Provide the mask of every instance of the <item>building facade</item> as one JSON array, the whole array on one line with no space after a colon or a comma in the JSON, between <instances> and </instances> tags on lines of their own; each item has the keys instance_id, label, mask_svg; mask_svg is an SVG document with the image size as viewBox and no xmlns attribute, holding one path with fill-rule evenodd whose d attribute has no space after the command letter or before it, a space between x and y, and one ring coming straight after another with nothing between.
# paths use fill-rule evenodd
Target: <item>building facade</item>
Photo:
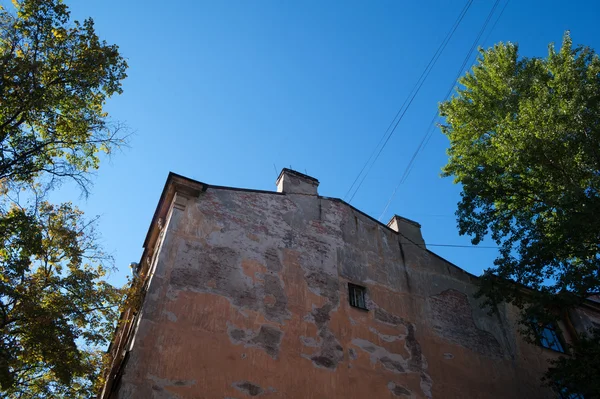
<instances>
[{"instance_id":1,"label":"building facade","mask_svg":"<svg viewBox=\"0 0 600 399\"><path fill-rule=\"evenodd\" d=\"M591 300L557 327L540 346L525 342L516 330L517 310L503 304L495 315L489 315L475 298L477 278L426 249L418 223L396 216L385 226L341 200L317 195L318 180L285 168L277 180L277 192L260 191L213 186L170 173L145 242L141 263L136 267L140 301L125 312L110 349L113 358L102 398L245 398L257 396L273 398L556 398L540 381L549 359L554 358L575 333L600 322L599 305Z\"/></svg>"}]
</instances>

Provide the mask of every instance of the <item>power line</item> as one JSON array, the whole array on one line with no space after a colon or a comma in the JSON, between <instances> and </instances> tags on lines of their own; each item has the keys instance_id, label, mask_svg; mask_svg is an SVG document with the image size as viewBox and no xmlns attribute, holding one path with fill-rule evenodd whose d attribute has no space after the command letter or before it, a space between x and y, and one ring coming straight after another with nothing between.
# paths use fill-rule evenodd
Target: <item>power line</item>
<instances>
[{"instance_id":1,"label":"power line","mask_svg":"<svg viewBox=\"0 0 600 399\"><path fill-rule=\"evenodd\" d=\"M358 185L354 191L348 202L351 202L373 166L390 139L399 123L410 106L439 58L473 2L473 0L469 0L465 5L451 28L423 71L388 127L371 154L363 166L345 195L344 200L349 196L358 181ZM362 174L363 178L359 181Z\"/></svg>"},{"instance_id":2,"label":"power line","mask_svg":"<svg viewBox=\"0 0 600 399\"><path fill-rule=\"evenodd\" d=\"M349 201L351 203L354 197L359 190L368 175L402 119L426 80L431 71L459 25L472 3L472 0L470 0L463 8L463 10L453 26L428 64L399 110L386 131L389 131L386 138L374 159L360 181ZM389 129L392 125L394 125L390 132ZM404 111L400 114L400 113L404 107Z\"/></svg>"},{"instance_id":3,"label":"power line","mask_svg":"<svg viewBox=\"0 0 600 399\"><path fill-rule=\"evenodd\" d=\"M449 244L426 244L423 246L430 247L446 247L463 248L484 249L500 249L500 247L492 246L467 245ZM419 245L421 244L412 243L415 245Z\"/></svg>"},{"instance_id":4,"label":"power line","mask_svg":"<svg viewBox=\"0 0 600 399\"><path fill-rule=\"evenodd\" d=\"M423 244L417 243L412 240L403 234L399 232L398 233L405 239L409 242L403 242L402 245L410 244L421 247L425 248L429 246L432 247L446 247L465 248L488 249L500 249L500 247L494 246L485 246L471 245L449 244Z\"/></svg>"},{"instance_id":5,"label":"power line","mask_svg":"<svg viewBox=\"0 0 600 399\"><path fill-rule=\"evenodd\" d=\"M498 22L501 18L505 10L510 2L510 0L507 0L500 13L498 17L492 26L492 27L488 33L485 38L482 42L482 47L486 43L497 24Z\"/></svg>"},{"instance_id":6,"label":"power line","mask_svg":"<svg viewBox=\"0 0 600 399\"><path fill-rule=\"evenodd\" d=\"M429 138L433 132L438 114L436 109L436 112L425 134L410 159L398 183L395 187L382 213L379 217L379 221L387 211L399 187L405 182L413 168L415 160L424 147ZM491 18L499 4L500 0L496 0L486 19L466 55L444 99L444 102L448 100L454 88L457 81L461 76L477 45L489 23Z\"/></svg>"}]
</instances>

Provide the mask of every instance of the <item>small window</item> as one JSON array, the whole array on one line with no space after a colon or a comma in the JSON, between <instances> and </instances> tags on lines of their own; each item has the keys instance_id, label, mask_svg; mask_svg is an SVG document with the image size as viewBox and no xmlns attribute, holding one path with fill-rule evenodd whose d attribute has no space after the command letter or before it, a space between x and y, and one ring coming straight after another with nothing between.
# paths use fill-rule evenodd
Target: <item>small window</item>
<instances>
[{"instance_id":1,"label":"small window","mask_svg":"<svg viewBox=\"0 0 600 399\"><path fill-rule=\"evenodd\" d=\"M571 394L563 393L560 394L560 399L585 399L583 395L575 393Z\"/></svg>"},{"instance_id":2,"label":"small window","mask_svg":"<svg viewBox=\"0 0 600 399\"><path fill-rule=\"evenodd\" d=\"M542 328L541 324L536 327L538 338L539 343L542 347L550 349L558 352L565 353L565 351L555 324L551 323Z\"/></svg>"},{"instance_id":3,"label":"small window","mask_svg":"<svg viewBox=\"0 0 600 399\"><path fill-rule=\"evenodd\" d=\"M349 297L349 302L351 306L362 309L367 310L365 296L366 292L366 288L364 287L349 283L348 285Z\"/></svg>"}]
</instances>

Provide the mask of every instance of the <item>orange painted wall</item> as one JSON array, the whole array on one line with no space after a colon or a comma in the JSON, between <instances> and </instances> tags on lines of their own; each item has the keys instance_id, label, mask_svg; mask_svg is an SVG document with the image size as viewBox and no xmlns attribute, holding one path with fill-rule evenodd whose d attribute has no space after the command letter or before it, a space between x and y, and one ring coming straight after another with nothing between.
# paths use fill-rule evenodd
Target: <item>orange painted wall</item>
<instances>
[{"instance_id":1,"label":"orange painted wall","mask_svg":"<svg viewBox=\"0 0 600 399\"><path fill-rule=\"evenodd\" d=\"M147 293L127 361L111 397L120 398L245 398L255 396L272 398L555 398L539 381L548 359L556 355L551 351L523 342L516 332L514 310L504 305L497 316L489 316L473 298L475 278L430 252L415 245L400 244L400 235L342 202L318 196L253 192L211 187L198 196L178 197L179 205L171 208L156 246ZM366 286L368 311L353 308L348 304L347 282Z\"/></svg>"}]
</instances>

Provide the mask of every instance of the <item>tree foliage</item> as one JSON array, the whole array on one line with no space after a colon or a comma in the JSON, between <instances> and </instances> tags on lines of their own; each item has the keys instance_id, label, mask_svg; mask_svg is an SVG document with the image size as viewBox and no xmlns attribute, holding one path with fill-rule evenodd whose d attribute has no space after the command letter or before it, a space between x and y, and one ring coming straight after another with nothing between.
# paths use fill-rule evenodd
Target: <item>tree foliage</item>
<instances>
[{"instance_id":1,"label":"tree foliage","mask_svg":"<svg viewBox=\"0 0 600 399\"><path fill-rule=\"evenodd\" d=\"M594 372L600 370L600 329L593 329L589 335L583 336L580 339L572 348L572 356L568 357L561 357L551 362L552 365L546 374L545 378L550 386L567 398L577 395L582 395L586 398L598 398L600 390L600 380L597 373L594 376L590 371Z\"/></svg>"},{"instance_id":2,"label":"tree foliage","mask_svg":"<svg viewBox=\"0 0 600 399\"><path fill-rule=\"evenodd\" d=\"M85 172L98 167L98 155L101 150L107 152L120 143L119 128L110 123L103 108L106 99L116 93L121 93L121 81L125 78L126 62L119 54L117 46L107 44L99 39L95 32L92 18L70 25L68 8L60 0L14 0L15 10L0 9L0 179L18 182L31 182L44 173L57 177L69 176L77 179L81 183L87 183Z\"/></svg>"},{"instance_id":3,"label":"tree foliage","mask_svg":"<svg viewBox=\"0 0 600 399\"><path fill-rule=\"evenodd\" d=\"M124 141L118 124L111 123L103 107L110 96L120 93L127 66L116 45L109 45L97 37L92 19L71 22L68 8L59 0L13 0L13 8L0 8L0 397L21 398L53 397L64 398L91 397L103 356L101 349L111 336L122 292L106 282L105 277L112 260L100 249L94 221L86 221L81 212L70 203L54 205L45 200L48 190L56 186L51 184L66 178L75 180L86 193L89 186L89 173L98 167L101 152L109 152Z\"/></svg>"},{"instance_id":4,"label":"tree foliage","mask_svg":"<svg viewBox=\"0 0 600 399\"><path fill-rule=\"evenodd\" d=\"M456 96L440 105L441 114L447 119L441 130L450 139L449 160L442 173L462 185L461 199L458 205L457 216L460 233L470 235L474 244L478 244L488 235L501 247L494 266L483 274L481 291L490 305L503 301L512 302L523 309L523 326L533 317L542 323L550 322L567 307L575 305L600 290L600 194L600 60L592 49L585 47L573 47L568 31L558 52L551 44L546 58L519 57L517 44L501 43L487 50L481 50L478 62L459 82Z\"/></svg>"},{"instance_id":5,"label":"tree foliage","mask_svg":"<svg viewBox=\"0 0 600 399\"><path fill-rule=\"evenodd\" d=\"M85 396L85 391L94 385L87 378L94 378L99 360L97 348L106 343L114 327L115 317L115 305L119 303L121 292L102 280L108 269L102 264L109 259L97 245L94 224L83 221L81 212L68 203L57 206L42 201L35 209L24 209L14 205L0 218L0 324L3 334L0 350L0 387L8 394L27 393L26 397L46 397L44 393L55 395L58 389L70 393L64 397Z\"/></svg>"}]
</instances>

